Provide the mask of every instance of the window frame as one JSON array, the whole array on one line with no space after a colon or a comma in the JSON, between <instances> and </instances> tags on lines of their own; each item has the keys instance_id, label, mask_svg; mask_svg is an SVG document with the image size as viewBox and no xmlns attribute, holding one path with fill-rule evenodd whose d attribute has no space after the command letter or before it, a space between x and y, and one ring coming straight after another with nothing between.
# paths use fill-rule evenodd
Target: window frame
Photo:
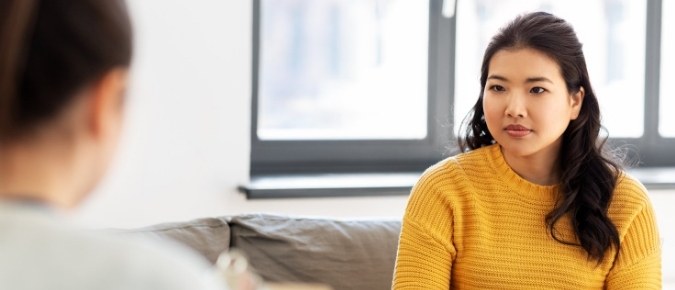
<instances>
[{"instance_id":1,"label":"window frame","mask_svg":"<svg viewBox=\"0 0 675 290\"><path fill-rule=\"evenodd\" d=\"M453 100L443 96L452 96L455 83L446 81L454 79L454 36L455 18L446 18L441 15L442 0L429 0L429 47L427 101L427 135L424 139L416 140L393 139L387 140L262 140L257 136L258 126L258 77L260 48L262 43L260 38L261 0L253 0L253 50L252 89L251 176L285 174L322 173L421 171L449 153L446 149L452 137L451 129L444 128L443 124L450 125L453 119L453 113L451 107Z\"/></svg>"},{"instance_id":2,"label":"window frame","mask_svg":"<svg viewBox=\"0 0 675 290\"><path fill-rule=\"evenodd\" d=\"M253 0L252 108L250 172L252 177L261 176L299 174L344 173L373 172L419 172L443 158L457 153L456 138L453 133L455 80L455 39L456 15L448 18L441 15L443 0L429 0L429 45L427 105L427 136L420 140L264 140L257 137L258 121L258 73L259 69L261 5L263 0ZM675 167L675 138L661 137L658 130L659 118L660 63L662 12L662 0L647 0L647 16L645 46L644 131L642 138L611 138L611 131L608 141L611 148L621 147L628 149L628 160L640 167Z\"/></svg>"},{"instance_id":3,"label":"window frame","mask_svg":"<svg viewBox=\"0 0 675 290\"><path fill-rule=\"evenodd\" d=\"M643 136L639 138L611 138L611 131L608 142L611 148L624 148L628 151L627 164L633 167L675 167L675 138L662 137L659 132L659 120L660 84L661 54L662 4L662 0L647 0L645 50L644 127Z\"/></svg>"},{"instance_id":4,"label":"window frame","mask_svg":"<svg viewBox=\"0 0 675 290\"><path fill-rule=\"evenodd\" d=\"M670 167L675 166L675 138L662 137L659 132L660 111L659 106L660 101L661 63L661 42L662 30L663 4L662 0L647 0L647 19L646 32L647 40L645 54L646 52L645 87L645 134L638 140L634 144L640 148L639 165L646 167Z\"/></svg>"}]
</instances>

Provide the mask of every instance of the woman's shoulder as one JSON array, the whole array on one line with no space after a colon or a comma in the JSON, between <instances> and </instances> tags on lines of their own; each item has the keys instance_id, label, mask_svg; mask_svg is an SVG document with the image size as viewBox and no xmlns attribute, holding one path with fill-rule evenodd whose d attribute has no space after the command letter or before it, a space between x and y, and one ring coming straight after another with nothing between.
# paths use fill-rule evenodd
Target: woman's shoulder
<instances>
[{"instance_id":1,"label":"woman's shoulder","mask_svg":"<svg viewBox=\"0 0 675 290\"><path fill-rule=\"evenodd\" d=\"M495 150L495 146L487 146L470 151L458 154L444 159L429 167L423 172L416 185L417 188L433 188L438 189L450 187L465 187L471 178L468 176L471 172L475 172L489 166L489 160L492 151Z\"/></svg>"},{"instance_id":2,"label":"woman's shoulder","mask_svg":"<svg viewBox=\"0 0 675 290\"><path fill-rule=\"evenodd\" d=\"M207 261L189 249L179 244L168 241L152 240L139 237L133 237L104 232L95 233L82 233L78 234L78 250L87 254L88 258L82 258L81 264L95 265L94 271L113 276L122 283L147 287L160 287L164 289L190 289L196 285L201 285L208 289L216 289L208 274L212 271ZM96 260L107 261L104 263L96 263Z\"/></svg>"},{"instance_id":3,"label":"woman's shoulder","mask_svg":"<svg viewBox=\"0 0 675 290\"><path fill-rule=\"evenodd\" d=\"M211 269L206 260L185 248L169 242L145 240L105 231L83 230L58 214L40 209L13 205L11 207L0 204L0 232L4 239L0 240L0 256L7 257L0 262L0 289L25 289L21 285L31 284L46 289L51 285L64 285L64 289L212 289L218 286L207 276ZM39 281L28 280L21 273L31 273L32 277L40 277ZM104 280L108 281L104 286L99 283Z\"/></svg>"},{"instance_id":4,"label":"woman's shoulder","mask_svg":"<svg viewBox=\"0 0 675 290\"><path fill-rule=\"evenodd\" d=\"M631 175L627 172L623 170L619 172L612 202L615 203L619 202L623 204L631 204L635 206L643 206L650 203L647 190L641 182L636 178Z\"/></svg>"},{"instance_id":5,"label":"woman's shoulder","mask_svg":"<svg viewBox=\"0 0 675 290\"><path fill-rule=\"evenodd\" d=\"M498 145L490 145L469 151L460 153L446 158L438 162L427 169L424 174L430 174L430 175L446 173L450 171L455 171L467 167L481 167L490 165L488 161L495 152L495 150L499 150Z\"/></svg>"},{"instance_id":6,"label":"woman's shoulder","mask_svg":"<svg viewBox=\"0 0 675 290\"><path fill-rule=\"evenodd\" d=\"M651 202L647 190L641 182L627 172L621 171L619 173L616 185L608 211L610 216L619 224L628 223L636 216L645 211L651 212L653 211Z\"/></svg>"}]
</instances>

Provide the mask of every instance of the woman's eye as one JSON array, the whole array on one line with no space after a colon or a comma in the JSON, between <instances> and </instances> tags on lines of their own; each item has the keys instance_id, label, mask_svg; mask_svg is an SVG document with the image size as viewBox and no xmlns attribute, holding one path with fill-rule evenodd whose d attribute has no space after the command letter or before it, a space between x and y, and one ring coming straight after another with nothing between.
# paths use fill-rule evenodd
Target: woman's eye
<instances>
[{"instance_id":1,"label":"woman's eye","mask_svg":"<svg viewBox=\"0 0 675 290\"><path fill-rule=\"evenodd\" d=\"M490 90L498 92L501 92L505 90L503 86L498 85L494 85L490 87Z\"/></svg>"},{"instance_id":2,"label":"woman's eye","mask_svg":"<svg viewBox=\"0 0 675 290\"><path fill-rule=\"evenodd\" d=\"M536 94L540 94L545 92L546 90L544 88L540 87L535 87L530 90L530 93Z\"/></svg>"}]
</instances>

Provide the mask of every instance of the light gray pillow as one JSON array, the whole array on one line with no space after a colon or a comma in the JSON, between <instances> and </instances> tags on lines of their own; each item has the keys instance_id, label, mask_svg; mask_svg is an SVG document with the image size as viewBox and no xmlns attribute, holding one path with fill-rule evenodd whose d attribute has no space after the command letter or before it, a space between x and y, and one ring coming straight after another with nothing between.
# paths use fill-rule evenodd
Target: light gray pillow
<instances>
[{"instance_id":1,"label":"light gray pillow","mask_svg":"<svg viewBox=\"0 0 675 290\"><path fill-rule=\"evenodd\" d=\"M228 217L222 217L220 218L204 218L183 222L164 223L136 229L122 231L122 232L145 238L166 240L184 245L202 255L214 265L220 253L229 249L230 239L230 229L228 223Z\"/></svg>"},{"instance_id":2,"label":"light gray pillow","mask_svg":"<svg viewBox=\"0 0 675 290\"><path fill-rule=\"evenodd\" d=\"M275 282L317 282L330 285L336 290L348 289L353 290L368 290L391 289L391 285L400 228L400 221L342 221L306 218L296 218L268 215L244 215L232 217L230 224L232 235L232 247L240 249L249 257L251 265L265 280Z\"/></svg>"}]
</instances>

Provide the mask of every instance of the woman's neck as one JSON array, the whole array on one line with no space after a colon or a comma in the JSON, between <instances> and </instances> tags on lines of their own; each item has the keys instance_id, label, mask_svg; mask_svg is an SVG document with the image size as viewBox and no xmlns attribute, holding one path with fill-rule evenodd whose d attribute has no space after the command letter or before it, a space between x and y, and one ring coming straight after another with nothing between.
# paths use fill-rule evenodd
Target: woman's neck
<instances>
[{"instance_id":1,"label":"woman's neck","mask_svg":"<svg viewBox=\"0 0 675 290\"><path fill-rule=\"evenodd\" d=\"M554 185L559 183L559 173L557 164L558 160L557 153L552 150L535 153L536 154L525 156L515 156L506 152L502 146L502 154L506 162L512 169L515 172L524 179L535 184L542 185Z\"/></svg>"},{"instance_id":2,"label":"woman's neck","mask_svg":"<svg viewBox=\"0 0 675 290\"><path fill-rule=\"evenodd\" d=\"M71 208L73 203L72 178L69 174L73 170L67 166L73 162L67 162L71 156L62 150L55 144L22 143L13 145L5 145L0 148L0 199L17 200L42 203L61 208Z\"/></svg>"}]
</instances>

